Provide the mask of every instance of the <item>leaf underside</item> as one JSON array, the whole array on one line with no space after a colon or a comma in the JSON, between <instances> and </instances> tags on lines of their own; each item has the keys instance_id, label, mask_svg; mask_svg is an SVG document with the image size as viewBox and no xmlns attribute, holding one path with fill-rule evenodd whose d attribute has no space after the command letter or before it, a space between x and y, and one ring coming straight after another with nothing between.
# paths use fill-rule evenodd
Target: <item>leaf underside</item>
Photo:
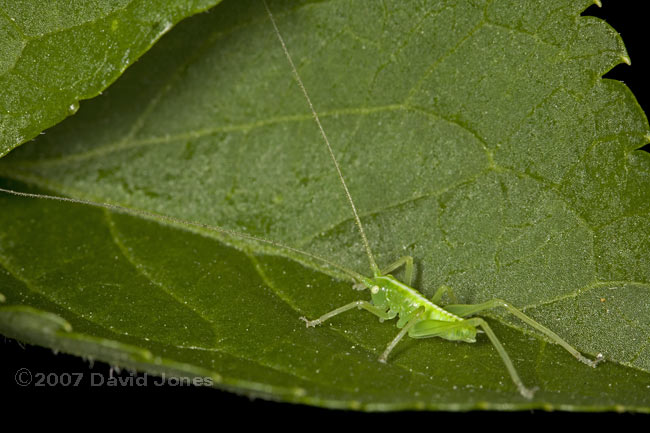
<instances>
[{"instance_id":1,"label":"leaf underside","mask_svg":"<svg viewBox=\"0 0 650 433\"><path fill-rule=\"evenodd\" d=\"M369 410L494 408L498 409L649 410L650 404L650 195L650 156L638 149L648 142L648 120L625 85L600 76L628 57L619 35L603 21L579 15L590 1L403 1L368 3L329 0L325 2L270 1L280 29L330 139L380 267L408 254L416 258L416 287L429 297L442 283L452 287L462 303L475 303L498 297L512 303L590 356L603 352L607 362L593 370L500 310L485 313L527 386L539 388L532 402L520 397L498 355L483 334L475 344L405 339L383 365L376 359L397 332L393 322L380 323L368 312L348 312L317 328L306 329L299 316L313 318L368 294L351 290L352 281L337 269L281 247L195 227L194 223L218 226L279 242L366 275L369 263L331 160L260 1L229 1L179 24L101 96L85 103L76 115L0 160L1 187L116 204L177 219L125 214L91 206L0 195L0 291L7 298L0 310L0 331L9 336L76 354L150 372L212 378L216 387L271 399Z\"/></svg>"},{"instance_id":2,"label":"leaf underside","mask_svg":"<svg viewBox=\"0 0 650 433\"><path fill-rule=\"evenodd\" d=\"M0 157L17 146L33 138L43 130L54 125L78 110L80 100L96 96L123 73L125 69L146 51L177 22L186 17L214 6L221 0L100 0L89 2L71 2L63 0L36 2L29 0L0 0L0 103Z\"/></svg>"}]
</instances>

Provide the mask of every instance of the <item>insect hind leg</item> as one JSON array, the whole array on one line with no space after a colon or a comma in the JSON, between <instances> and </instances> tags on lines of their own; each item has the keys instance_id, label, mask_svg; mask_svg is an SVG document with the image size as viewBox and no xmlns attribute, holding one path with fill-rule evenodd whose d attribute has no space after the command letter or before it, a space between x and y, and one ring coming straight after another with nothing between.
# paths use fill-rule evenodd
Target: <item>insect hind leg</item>
<instances>
[{"instance_id":1,"label":"insect hind leg","mask_svg":"<svg viewBox=\"0 0 650 433\"><path fill-rule=\"evenodd\" d=\"M505 301L500 299L495 299L480 304L468 305L459 304L445 306L446 310L454 314L464 317L472 315L482 311L499 307L505 308L512 314L533 328L542 333L561 346L577 359L590 367L594 367L605 359L600 352L594 360L589 359L584 356L576 349L554 332L544 326Z\"/></svg>"}]
</instances>

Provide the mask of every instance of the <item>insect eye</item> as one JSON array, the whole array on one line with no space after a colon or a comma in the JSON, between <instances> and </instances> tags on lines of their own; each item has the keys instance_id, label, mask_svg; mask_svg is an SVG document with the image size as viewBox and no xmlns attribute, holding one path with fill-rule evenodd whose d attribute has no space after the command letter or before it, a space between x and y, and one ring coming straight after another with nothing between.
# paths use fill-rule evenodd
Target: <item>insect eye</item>
<instances>
[{"instance_id":1,"label":"insect eye","mask_svg":"<svg viewBox=\"0 0 650 433\"><path fill-rule=\"evenodd\" d=\"M371 293L373 294L377 294L379 291L379 287L375 285L371 289Z\"/></svg>"}]
</instances>

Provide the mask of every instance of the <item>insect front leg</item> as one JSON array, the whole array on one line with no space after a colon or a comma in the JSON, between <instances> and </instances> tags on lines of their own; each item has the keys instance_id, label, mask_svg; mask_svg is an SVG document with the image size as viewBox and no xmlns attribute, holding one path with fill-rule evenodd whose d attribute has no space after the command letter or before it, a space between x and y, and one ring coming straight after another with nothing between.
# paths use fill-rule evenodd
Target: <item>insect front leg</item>
<instances>
[{"instance_id":1,"label":"insect front leg","mask_svg":"<svg viewBox=\"0 0 650 433\"><path fill-rule=\"evenodd\" d=\"M462 317L466 317L485 310L500 307L506 308L509 312L540 332L547 336L554 342L560 345L577 359L591 367L596 367L597 364L604 360L603 354L599 353L594 360L589 359L584 356L576 349L554 332L544 326L505 301L500 299L494 299L485 303L470 305L465 305L461 304L444 306L446 310Z\"/></svg>"},{"instance_id":2,"label":"insect front leg","mask_svg":"<svg viewBox=\"0 0 650 433\"><path fill-rule=\"evenodd\" d=\"M399 259L385 268L380 271L384 275L388 274L404 265L405 267L405 282L408 286L412 286L413 274L413 268L414 270L413 262L413 258L410 256L404 256Z\"/></svg>"},{"instance_id":3,"label":"insect front leg","mask_svg":"<svg viewBox=\"0 0 650 433\"><path fill-rule=\"evenodd\" d=\"M364 309L379 317L382 320L391 319L395 317L395 314L386 312L386 309L378 307L367 301L356 301L345 305L327 313L316 319L311 321L304 317L300 317L301 320L305 321L307 327L314 327L321 324L325 321L337 315L354 308Z\"/></svg>"}]
</instances>

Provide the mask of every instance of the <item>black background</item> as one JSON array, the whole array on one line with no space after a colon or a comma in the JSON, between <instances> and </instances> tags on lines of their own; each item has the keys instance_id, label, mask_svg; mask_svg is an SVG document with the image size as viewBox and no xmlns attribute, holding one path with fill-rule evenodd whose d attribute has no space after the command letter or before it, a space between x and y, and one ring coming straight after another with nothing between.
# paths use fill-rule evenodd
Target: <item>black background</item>
<instances>
[{"instance_id":1,"label":"black background","mask_svg":"<svg viewBox=\"0 0 650 433\"><path fill-rule=\"evenodd\" d=\"M417 421L453 421L456 428L475 430L476 426L457 422L471 418L496 419L504 414L492 413L450 414L405 412L373 415L344 411L337 411L251 399L211 388L169 386L127 387L91 387L88 378L91 373L98 373L108 378L110 366L96 361L93 365L79 358L63 354L54 354L51 350L33 346L24 346L13 340L0 338L0 395L11 395L13 400L21 403L32 402L69 405L73 411L80 402L96 407L129 407L136 411L144 405L154 404L158 407L167 406L168 402L177 405L180 400L183 404L175 407L178 416L184 418L195 416L224 419L236 417L245 423L261 421L266 422L279 421L294 425L307 417L316 419L324 418L333 423L364 422L366 429L376 425L387 427L387 420L399 422L405 428L418 427ZM648 63L648 38L646 30L649 15L644 12L646 1L620 0L603 0L604 6L600 9L595 6L590 7L583 15L593 15L604 19L621 34L632 60L632 66L619 65L609 72L605 77L621 80L629 86L645 111L650 114L650 98L649 87L646 83L650 75ZM28 368L33 373L55 374L79 372L84 374L84 379L79 387L20 387L15 383L14 374L21 368ZM520 420L518 431L533 427L521 418L530 417L530 410L515 414L507 414L509 422ZM557 421L558 417L565 418L577 416L565 413L549 413L534 411L535 418ZM619 421L635 417L642 421L639 415L609 415L592 416L592 420L601 420L605 417ZM306 425L303 430L310 430L314 427ZM187 407L188 403L194 406L190 412ZM441 427L432 425L433 431ZM643 149L650 151L650 145ZM121 373L122 378L129 373Z\"/></svg>"}]
</instances>

